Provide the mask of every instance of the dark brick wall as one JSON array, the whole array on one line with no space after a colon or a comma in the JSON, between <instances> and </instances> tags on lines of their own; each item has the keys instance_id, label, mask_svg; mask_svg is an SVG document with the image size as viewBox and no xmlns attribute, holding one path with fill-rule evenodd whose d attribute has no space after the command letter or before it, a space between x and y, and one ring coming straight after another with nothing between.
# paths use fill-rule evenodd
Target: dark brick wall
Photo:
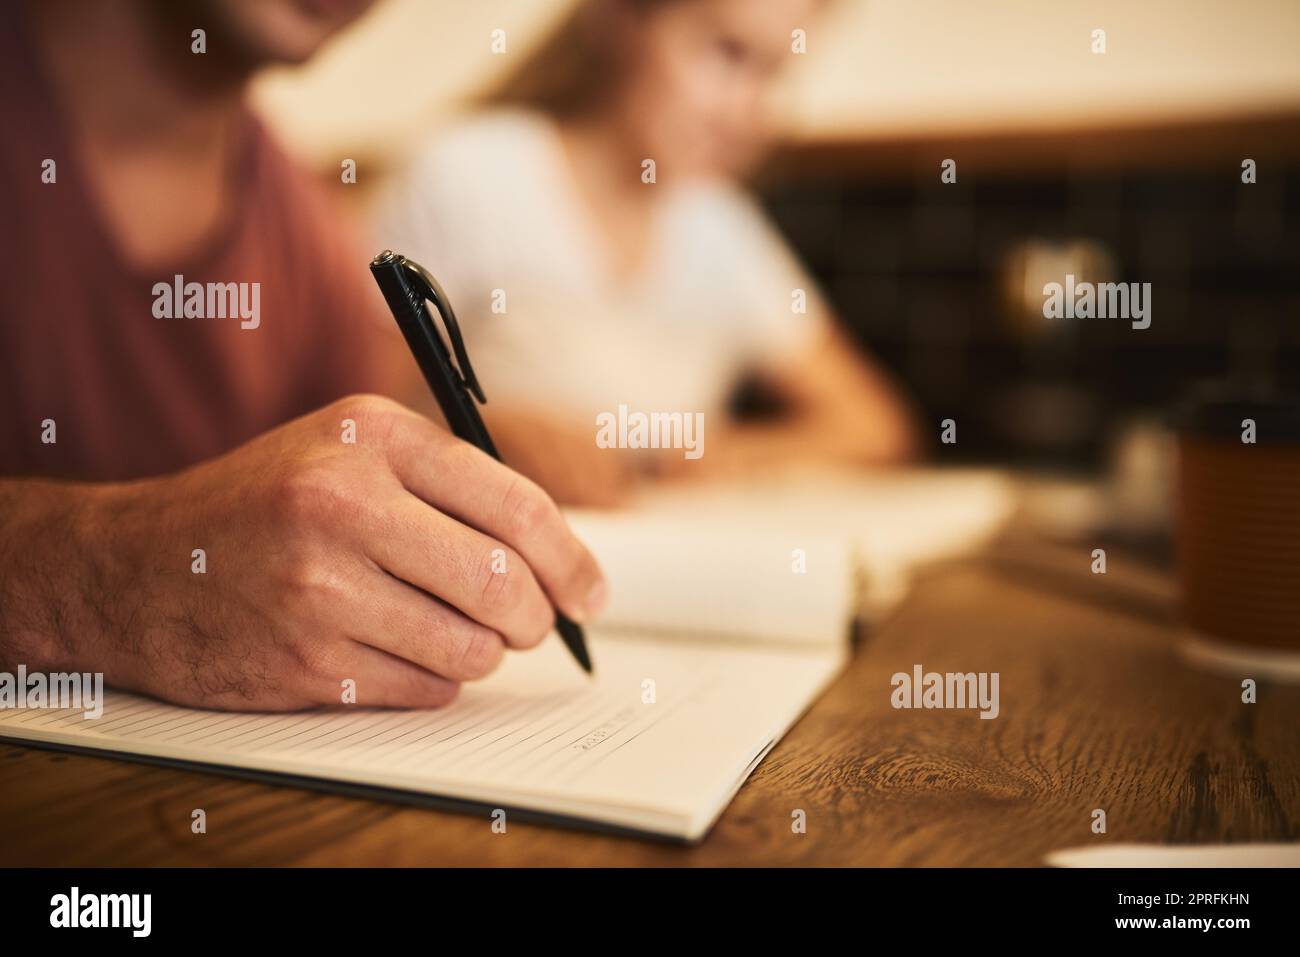
<instances>
[{"instance_id":1,"label":"dark brick wall","mask_svg":"<svg viewBox=\"0 0 1300 957\"><path fill-rule=\"evenodd\" d=\"M764 192L767 206L859 340L905 381L932 422L951 415L961 422L960 454L970 458L1090 467L1098 462L1112 428L1130 416L1158 412L1196 381L1223 379L1300 389L1300 164L1289 168L1261 167L1257 184L1241 184L1239 169L1081 173L1055 172L971 182L941 185L937 171L924 182L820 178L785 182ZM1002 292L1008 254L1030 238L1049 242L1085 239L1110 253L1118 281L1152 283L1152 325L1135 331L1125 320L1058 320L1063 325L1028 330Z\"/></svg>"}]
</instances>

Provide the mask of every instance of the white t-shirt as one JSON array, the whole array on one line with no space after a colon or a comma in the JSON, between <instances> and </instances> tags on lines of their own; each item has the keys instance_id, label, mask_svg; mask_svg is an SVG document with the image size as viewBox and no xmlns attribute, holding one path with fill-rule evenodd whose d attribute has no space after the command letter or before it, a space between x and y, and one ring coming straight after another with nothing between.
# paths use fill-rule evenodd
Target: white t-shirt
<instances>
[{"instance_id":1,"label":"white t-shirt","mask_svg":"<svg viewBox=\"0 0 1300 957\"><path fill-rule=\"evenodd\" d=\"M636 276L618 278L579 199L554 123L543 117L518 110L482 114L444 131L427 144L382 207L377 228L379 243L424 265L442 284L460 321L474 366L489 400L523 401L581 421L623 405L642 411L719 413L745 366L805 349L819 320L792 307L796 288L813 297L811 284L755 203L737 189L724 184L645 185L663 193L655 207L649 245Z\"/></svg>"}]
</instances>

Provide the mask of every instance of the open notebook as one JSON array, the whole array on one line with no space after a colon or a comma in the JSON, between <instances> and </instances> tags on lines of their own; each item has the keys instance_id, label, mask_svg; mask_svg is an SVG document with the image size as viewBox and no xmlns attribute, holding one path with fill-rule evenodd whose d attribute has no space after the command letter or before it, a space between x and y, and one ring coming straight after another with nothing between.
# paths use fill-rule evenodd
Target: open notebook
<instances>
[{"instance_id":1,"label":"open notebook","mask_svg":"<svg viewBox=\"0 0 1300 957\"><path fill-rule=\"evenodd\" d=\"M596 677L586 678L554 635L529 654L512 654L488 680L466 686L452 706L434 711L335 710L272 715L190 710L115 691L107 694L101 719L87 721L79 710L0 711L0 737L271 776L298 782L420 795L463 803L486 815L497 808L565 821L691 840L701 838L748 775L838 671L846 656L849 625L859 606L860 584L872 578L857 537L883 545L884 527L871 536L888 490L863 479L837 486L837 510L822 485L813 499L795 489L735 489L708 506L704 495L658 496L622 514L573 513L572 520L606 566L614 596L606 624L588 631ZM983 485L980 508L966 508L962 535L954 535L952 514L942 537L932 533L928 557L978 540L1004 518L1008 504ZM908 494L897 491L885 525L921 527L934 516L898 514ZM974 477L947 476L949 506L976 488ZM830 525L817 518L829 506L838 516Z\"/></svg>"}]
</instances>

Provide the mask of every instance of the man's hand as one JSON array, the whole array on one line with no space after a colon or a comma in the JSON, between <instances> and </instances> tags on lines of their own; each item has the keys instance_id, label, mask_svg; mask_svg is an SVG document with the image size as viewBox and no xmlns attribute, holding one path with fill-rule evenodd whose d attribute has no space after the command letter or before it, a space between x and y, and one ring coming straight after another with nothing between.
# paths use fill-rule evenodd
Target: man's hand
<instances>
[{"instance_id":1,"label":"man's hand","mask_svg":"<svg viewBox=\"0 0 1300 957\"><path fill-rule=\"evenodd\" d=\"M46 670L104 671L107 683L189 705L233 709L289 709L341 702L345 680L354 680L358 705L429 708L449 702L462 681L483 677L498 665L506 647L530 648L552 628L556 606L578 622L600 609L605 587L592 555L572 536L554 504L537 486L422 417L389 400L360 395L282 426L217 459L172 476L108 486L0 482L0 664ZM348 420L355 422L355 444L343 441Z\"/></svg>"}]
</instances>

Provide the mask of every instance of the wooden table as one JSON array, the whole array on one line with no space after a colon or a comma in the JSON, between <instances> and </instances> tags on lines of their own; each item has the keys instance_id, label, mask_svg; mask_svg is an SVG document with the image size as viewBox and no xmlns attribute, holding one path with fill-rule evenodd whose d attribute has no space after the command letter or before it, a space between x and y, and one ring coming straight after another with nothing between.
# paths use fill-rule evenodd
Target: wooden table
<instances>
[{"instance_id":1,"label":"wooden table","mask_svg":"<svg viewBox=\"0 0 1300 957\"><path fill-rule=\"evenodd\" d=\"M762 763L702 844L686 847L511 822L503 836L481 818L121 762L0 744L0 864L56 865L1034 865L1058 847L1137 841L1184 843L1300 839L1300 687L1260 683L1258 704L1242 704L1240 679L1200 673L1181 663L1167 581L1111 563L1108 575L1090 575L1088 549L966 561L930 570L897 613L864 637L846 672ZM982 721L974 711L893 710L889 677L920 663L926 670L1000 672L1001 715ZM206 809L208 833L191 834L191 810ZM1090 831L1095 808L1107 811L1107 834ZM792 833L791 814L806 811L807 833Z\"/></svg>"}]
</instances>

